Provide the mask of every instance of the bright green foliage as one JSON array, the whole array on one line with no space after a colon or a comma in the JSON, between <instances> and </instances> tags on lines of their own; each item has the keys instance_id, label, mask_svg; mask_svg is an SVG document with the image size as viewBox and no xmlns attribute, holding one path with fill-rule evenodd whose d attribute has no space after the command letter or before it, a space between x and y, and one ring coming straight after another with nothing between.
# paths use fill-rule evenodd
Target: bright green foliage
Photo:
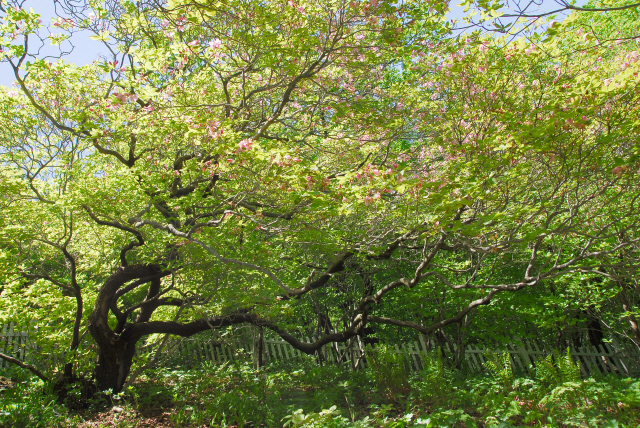
<instances>
[{"instance_id":1,"label":"bright green foliage","mask_svg":"<svg viewBox=\"0 0 640 428\"><path fill-rule=\"evenodd\" d=\"M285 428L290 427L294 428L301 427L328 427L335 426L334 417L339 415L341 413L336 410L336 406L332 406L331 408L322 410L318 413L314 412L305 415L302 409L298 409L291 414L283 419Z\"/></svg>"},{"instance_id":2,"label":"bright green foliage","mask_svg":"<svg viewBox=\"0 0 640 428\"><path fill-rule=\"evenodd\" d=\"M131 427L141 423L140 411L148 424L161 424L152 415L155 408L171 414L169 423L183 427L227 427L244 423L250 426L281 427L289 421L289 426L370 428L486 426L546 426L556 428L570 426L591 427L614 426L635 428L640 422L640 384L637 380L612 377L564 383L550 387L534 379L516 378L511 389L505 390L497 379L453 371L447 379L449 389L435 393L429 380L416 377L410 379L411 392L404 400L398 401L376 389L377 373L369 369L355 373L347 368L319 367L312 361L255 371L246 366L206 366L189 371L163 369L151 371L135 386L115 396L108 394L96 395L90 403L89 411L80 413L68 412L67 407L55 403L52 396L40 393L41 384L5 390L0 403L0 426L42 427L55 426L77 426L85 420L111 420L116 427ZM349 400L345 399L344 383L349 383ZM116 414L110 410L115 406L122 410Z\"/></svg>"},{"instance_id":3,"label":"bright green foliage","mask_svg":"<svg viewBox=\"0 0 640 428\"><path fill-rule=\"evenodd\" d=\"M437 348L430 353L421 355L421 359L423 363L423 369L419 375L422 385L421 392L424 394L420 397L426 401L435 401L446 397L451 385L450 373L448 372L443 363L441 348Z\"/></svg>"},{"instance_id":4,"label":"bright green foliage","mask_svg":"<svg viewBox=\"0 0 640 428\"><path fill-rule=\"evenodd\" d=\"M563 356L558 351L554 355L550 355L543 360L539 360L536 364L536 378L542 383L551 386L555 386L570 382L579 382L581 378L580 362L575 363L571 356L569 347Z\"/></svg>"},{"instance_id":5,"label":"bright green foliage","mask_svg":"<svg viewBox=\"0 0 640 428\"><path fill-rule=\"evenodd\" d=\"M406 392L408 385L408 370L407 366L406 355L401 353L396 353L396 349L391 345L382 345L368 350L367 355L369 361L376 378L376 384L382 393L388 393L390 397L394 397L401 398L398 396Z\"/></svg>"},{"instance_id":6,"label":"bright green foliage","mask_svg":"<svg viewBox=\"0 0 640 428\"><path fill-rule=\"evenodd\" d=\"M486 361L483 365L504 390L509 390L513 387L514 376L510 353L508 351L503 353L489 353L485 354Z\"/></svg>"},{"instance_id":7,"label":"bright green foliage","mask_svg":"<svg viewBox=\"0 0 640 428\"><path fill-rule=\"evenodd\" d=\"M96 376L100 389L122 389L131 368L144 367L149 355L134 356L136 345L161 342L164 334L185 336L245 324L273 332L309 355L336 341L356 347L368 327L382 338L397 341L421 334L450 353L482 340L503 342L528 333L563 349L570 341L597 344L616 336L626 346L640 346L638 277L640 238L640 106L637 7L594 13L577 10L559 23L526 19L504 26L502 4L484 1L463 3L506 34L470 30L460 35L446 20L446 1L253 1L202 2L171 0L163 8L149 2L91 0L76 16L52 23L57 32L46 36L38 15L13 2L2 2L0 32L2 59L14 67L17 89L0 88L0 322L14 322L31 330L44 355L64 354L66 375ZM29 41L40 37L57 47L75 30L89 30L113 55L82 67L42 57ZM380 348L371 355L380 388L393 394L407 390L405 366L391 351ZM498 356L487 366L502 387L511 388L514 376ZM573 368L557 360L560 383L578 383ZM63 367L47 357L35 363L52 376ZM93 366L93 354L112 365Z\"/></svg>"},{"instance_id":8,"label":"bright green foliage","mask_svg":"<svg viewBox=\"0 0 640 428\"><path fill-rule=\"evenodd\" d=\"M58 402L57 397L50 389L43 387L42 382L32 382L22 373L12 373L15 384L13 388L9 388L3 383L7 380L1 377L2 389L0 389L0 427L60 428L78 425L83 419L78 415L70 415L68 407Z\"/></svg>"}]
</instances>

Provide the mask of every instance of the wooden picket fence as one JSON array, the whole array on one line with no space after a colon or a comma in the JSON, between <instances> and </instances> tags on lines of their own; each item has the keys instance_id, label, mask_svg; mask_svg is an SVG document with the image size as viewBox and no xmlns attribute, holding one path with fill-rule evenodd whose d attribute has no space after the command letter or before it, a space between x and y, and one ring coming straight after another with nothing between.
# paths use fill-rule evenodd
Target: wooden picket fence
<instances>
[{"instance_id":1,"label":"wooden picket fence","mask_svg":"<svg viewBox=\"0 0 640 428\"><path fill-rule=\"evenodd\" d=\"M610 373L627 376L640 376L640 352L623 352L616 341L597 348L593 346L571 347L570 352L574 360L579 363L584 375L597 372ZM223 343L211 341L192 340L179 341L171 353L174 361L181 362L187 365L207 361L218 364L228 361L245 360L251 357L255 360L255 343L244 341ZM525 372L536 365L536 361L543 359L554 352L533 342L529 343L516 339L500 350L471 345L465 346L465 362L470 370L483 371L487 353L509 352L514 370ZM326 362L336 364L350 364L354 366L367 366L368 345L363 352L356 347L350 347L343 343L325 346L314 355L318 362ZM265 339L263 349L263 362L283 361L309 357L282 340ZM429 351L423 339L394 346L396 354L405 354L410 370L417 371L423 369L423 358ZM303 340L308 342L312 340L307 338Z\"/></svg>"},{"instance_id":2,"label":"wooden picket fence","mask_svg":"<svg viewBox=\"0 0 640 428\"><path fill-rule=\"evenodd\" d=\"M0 337L0 353L14 357L24 362L27 358L27 354L34 349L32 344L29 340L29 336L28 332L18 331L14 331L14 323L2 325ZM4 368L11 364L0 358L0 368Z\"/></svg>"},{"instance_id":3,"label":"wooden picket fence","mask_svg":"<svg viewBox=\"0 0 640 428\"><path fill-rule=\"evenodd\" d=\"M222 342L211 340L202 340L197 337L175 341L167 350L163 359L173 365L177 364L192 365L206 361L216 364L232 361L256 359L256 341L234 341ZM584 375L597 372L610 373L626 376L640 376L640 352L623 351L617 342L613 341L598 348L590 346L569 349L574 361L579 362ZM527 342L517 339L506 345L504 349L497 350L471 345L465 346L465 362L469 369L479 371L483 370L487 353L506 352L510 354L512 365L516 370L525 371L534 366L537 360L545 358L554 352L533 342ZM313 356L319 363L340 364L350 364L353 368L368 366L367 354L371 352L368 346L360 349L353 340L350 344L340 343L325 346ZM30 342L28 332L16 331L14 324L2 326L0 337L0 352L10 355L23 361L31 361L38 351L34 343ZM263 348L263 362L267 364L273 361L288 361L310 357L281 340L265 338ZM405 354L409 369L419 372L423 367L423 356L430 351L421 336L418 341L410 342L394 345L396 354ZM0 370L9 364L0 358ZM312 338L303 338L307 342L311 342Z\"/></svg>"}]
</instances>

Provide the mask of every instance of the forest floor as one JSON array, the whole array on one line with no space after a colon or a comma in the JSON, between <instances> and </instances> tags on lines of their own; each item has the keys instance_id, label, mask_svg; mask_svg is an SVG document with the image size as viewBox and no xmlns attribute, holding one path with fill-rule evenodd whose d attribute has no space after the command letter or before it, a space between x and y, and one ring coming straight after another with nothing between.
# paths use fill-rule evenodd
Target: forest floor
<instances>
[{"instance_id":1,"label":"forest floor","mask_svg":"<svg viewBox=\"0 0 640 428\"><path fill-rule=\"evenodd\" d=\"M97 394L88 400L78 399L80 392L70 389L65 403L60 403L38 380L0 378L0 427L78 427L82 428L113 427L237 427L352 427L356 428L379 427L501 427L637 427L640 423L640 380L615 377L582 378L570 373L487 373L452 372L437 363L419 373L408 373L399 362L353 372L347 368L320 366L305 362L255 370L248 365L229 365L151 370L128 389L119 394Z\"/></svg>"}]
</instances>

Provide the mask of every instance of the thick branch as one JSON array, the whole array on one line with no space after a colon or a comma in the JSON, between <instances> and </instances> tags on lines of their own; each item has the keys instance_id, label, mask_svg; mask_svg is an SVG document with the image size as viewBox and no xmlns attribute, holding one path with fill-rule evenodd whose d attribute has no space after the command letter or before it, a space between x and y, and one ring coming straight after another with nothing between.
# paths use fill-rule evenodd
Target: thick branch
<instances>
[{"instance_id":1,"label":"thick branch","mask_svg":"<svg viewBox=\"0 0 640 428\"><path fill-rule=\"evenodd\" d=\"M353 255L353 252L345 251L338 255L338 256L334 261L320 277L314 281L310 281L303 287L292 290L288 294L291 296L300 296L312 290L322 287L331 279L333 275L344 270L345 268L344 262Z\"/></svg>"},{"instance_id":2,"label":"thick branch","mask_svg":"<svg viewBox=\"0 0 640 428\"><path fill-rule=\"evenodd\" d=\"M271 329L295 348L308 354L312 354L328 343L339 342L345 342L359 333L364 326L363 316L358 315L351 324L349 328L342 332L325 335L312 343L308 343L300 341L284 330L252 313L240 311L229 315L205 318L185 324L174 322L155 321L135 324L132 328L130 340L136 341L145 335L162 333L178 335L184 337L188 337L197 333L211 329L217 329L236 324L247 323Z\"/></svg>"},{"instance_id":3,"label":"thick branch","mask_svg":"<svg viewBox=\"0 0 640 428\"><path fill-rule=\"evenodd\" d=\"M87 205L83 205L83 207L95 222L101 225L113 227L117 229L131 233L137 238L137 242L131 242L122 249L120 255L121 262L122 266L127 266L126 253L130 250L136 247L143 246L144 242L142 235L139 231L114 221L107 221L99 219L91 210Z\"/></svg>"},{"instance_id":4,"label":"thick branch","mask_svg":"<svg viewBox=\"0 0 640 428\"><path fill-rule=\"evenodd\" d=\"M28 370L35 374L36 376L45 382L49 382L49 378L45 375L37 368L29 364L24 363L17 359L6 355L0 352L0 358L4 359L4 360L17 365L20 367Z\"/></svg>"},{"instance_id":5,"label":"thick branch","mask_svg":"<svg viewBox=\"0 0 640 428\"><path fill-rule=\"evenodd\" d=\"M48 275L42 274L28 274L21 271L21 276L28 279L44 279L50 282L59 287L63 290L70 295L74 295L74 290L72 287L52 278Z\"/></svg>"},{"instance_id":6,"label":"thick branch","mask_svg":"<svg viewBox=\"0 0 640 428\"><path fill-rule=\"evenodd\" d=\"M494 289L489 292L486 296L471 302L463 310L459 311L457 315L427 326L422 325L414 322L395 319L383 317L379 317L370 315L367 318L368 321L372 322L389 324L404 327L412 328L424 334L430 334L450 324L459 322L471 311L478 306L489 304L493 296L499 291Z\"/></svg>"}]
</instances>

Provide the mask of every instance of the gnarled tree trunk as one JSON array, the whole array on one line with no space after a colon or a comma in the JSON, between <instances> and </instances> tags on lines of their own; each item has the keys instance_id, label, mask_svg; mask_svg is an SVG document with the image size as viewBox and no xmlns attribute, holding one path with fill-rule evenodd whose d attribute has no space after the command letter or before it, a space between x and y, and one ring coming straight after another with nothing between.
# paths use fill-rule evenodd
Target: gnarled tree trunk
<instances>
[{"instance_id":1,"label":"gnarled tree trunk","mask_svg":"<svg viewBox=\"0 0 640 428\"><path fill-rule=\"evenodd\" d=\"M135 353L135 344L140 338L133 335L133 324L125 324L127 314L120 311L117 307L118 292L125 283L134 280L138 280L131 287L151 282L146 300L159 289L159 278L164 274L158 266L152 265L133 265L120 267L110 276L100 290L93 310L88 319L88 329L98 346L98 359L94 374L95 380L99 389L103 391L110 390L114 393L119 392L124 384L129 373ZM118 326L113 330L109 325L109 311L112 311L118 320ZM139 321L147 321L153 310L141 310L139 317L144 314L146 319Z\"/></svg>"},{"instance_id":2,"label":"gnarled tree trunk","mask_svg":"<svg viewBox=\"0 0 640 428\"><path fill-rule=\"evenodd\" d=\"M120 392L129 374L135 352L135 343L129 343L124 340L119 340L112 344L104 344L100 345L100 351L94 373L95 380L98 388L103 391L110 390L115 393Z\"/></svg>"}]
</instances>

